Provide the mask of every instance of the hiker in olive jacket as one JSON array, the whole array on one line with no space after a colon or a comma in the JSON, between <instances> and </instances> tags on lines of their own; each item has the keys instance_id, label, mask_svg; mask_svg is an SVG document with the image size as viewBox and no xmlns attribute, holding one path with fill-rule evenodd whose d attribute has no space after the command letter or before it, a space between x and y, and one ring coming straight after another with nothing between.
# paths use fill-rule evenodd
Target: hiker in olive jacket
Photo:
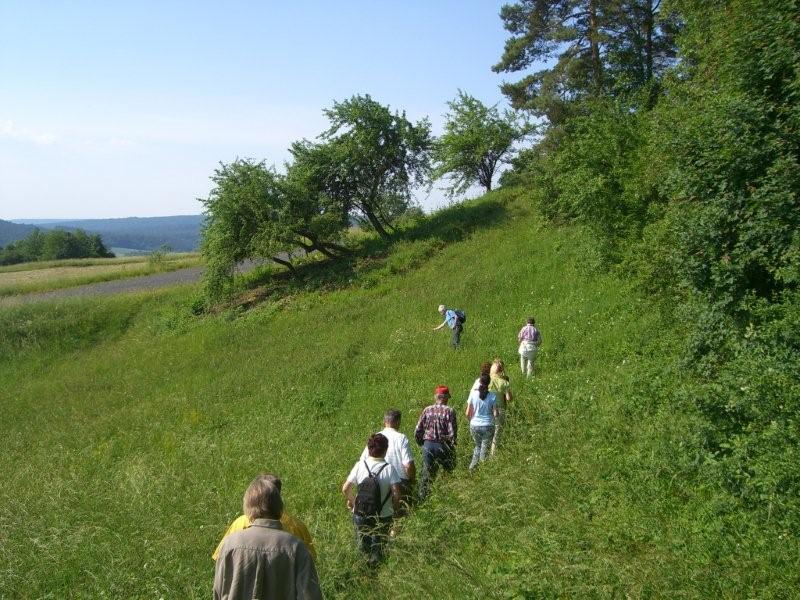
<instances>
[{"instance_id":1,"label":"hiker in olive jacket","mask_svg":"<svg viewBox=\"0 0 800 600\"><path fill-rule=\"evenodd\" d=\"M280 521L283 505L279 489L272 480L264 476L258 476L250 485L244 495L243 504L244 513L251 521L250 527L225 537L216 563L213 593L214 600L316 600L322 598L314 562L306 545L299 539L283 530Z\"/></svg>"}]
</instances>

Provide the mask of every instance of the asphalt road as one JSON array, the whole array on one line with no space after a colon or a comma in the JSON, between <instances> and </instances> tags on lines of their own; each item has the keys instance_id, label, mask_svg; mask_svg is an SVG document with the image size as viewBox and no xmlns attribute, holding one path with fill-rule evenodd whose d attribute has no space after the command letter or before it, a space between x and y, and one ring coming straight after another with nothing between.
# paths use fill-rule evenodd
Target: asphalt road
<instances>
[{"instance_id":1,"label":"asphalt road","mask_svg":"<svg viewBox=\"0 0 800 600\"><path fill-rule=\"evenodd\" d=\"M198 282L203 274L205 267L192 267L168 272L83 285L44 292L38 292L0 298L0 306L7 305L15 305L35 302L80 297L106 296L124 293L148 291L185 284ZM252 261L246 261L237 266L237 272L246 272L258 266L262 262Z\"/></svg>"}]
</instances>

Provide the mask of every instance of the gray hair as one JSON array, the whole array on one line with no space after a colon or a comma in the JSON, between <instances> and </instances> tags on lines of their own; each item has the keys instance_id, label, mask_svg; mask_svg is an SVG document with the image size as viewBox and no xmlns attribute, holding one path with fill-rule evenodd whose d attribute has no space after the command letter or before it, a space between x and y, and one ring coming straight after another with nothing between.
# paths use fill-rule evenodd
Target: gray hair
<instances>
[{"instance_id":1,"label":"gray hair","mask_svg":"<svg viewBox=\"0 0 800 600\"><path fill-rule=\"evenodd\" d=\"M399 426L401 421L401 412L396 409L388 409L384 415L384 423L388 424L391 427L395 428Z\"/></svg>"},{"instance_id":2,"label":"gray hair","mask_svg":"<svg viewBox=\"0 0 800 600\"><path fill-rule=\"evenodd\" d=\"M243 511L250 521L260 518L280 519L283 512L283 503L281 495L281 488L280 479L271 474L260 474L249 485L243 497Z\"/></svg>"}]
</instances>

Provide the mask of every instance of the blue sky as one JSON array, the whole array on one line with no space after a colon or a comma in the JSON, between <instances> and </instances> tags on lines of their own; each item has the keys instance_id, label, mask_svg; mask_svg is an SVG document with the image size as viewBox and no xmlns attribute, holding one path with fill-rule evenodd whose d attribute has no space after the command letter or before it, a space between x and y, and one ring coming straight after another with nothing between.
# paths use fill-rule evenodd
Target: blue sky
<instances>
[{"instance_id":1,"label":"blue sky","mask_svg":"<svg viewBox=\"0 0 800 600\"><path fill-rule=\"evenodd\" d=\"M310 1L194 2L1 0L0 5L0 218L76 218L196 214L203 208L195 198L208 196L209 177L219 162L247 156L279 165L288 157L285 149L296 139L314 137L326 127L322 109L355 93L368 93L381 102L406 111L413 120L429 115L436 133L440 132L447 101L461 88L488 103L505 104L498 88L504 77L490 71L499 58L507 35L498 16L502 0ZM442 203L442 193L418 196L427 209Z\"/></svg>"}]
</instances>

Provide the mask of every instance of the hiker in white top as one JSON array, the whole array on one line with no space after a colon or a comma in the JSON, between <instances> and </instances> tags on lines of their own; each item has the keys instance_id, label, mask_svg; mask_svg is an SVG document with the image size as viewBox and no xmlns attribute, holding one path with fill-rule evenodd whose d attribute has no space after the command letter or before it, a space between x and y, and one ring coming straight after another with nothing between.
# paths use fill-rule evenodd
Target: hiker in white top
<instances>
[{"instance_id":1,"label":"hiker in white top","mask_svg":"<svg viewBox=\"0 0 800 600\"><path fill-rule=\"evenodd\" d=\"M401 421L401 412L396 409L389 409L384 414L383 420L384 428L380 433L388 439L389 444L385 459L400 475L401 496L402 512L406 509L411 502L412 494L416 479L415 463L407 436L398 431ZM369 455L368 448L365 447L359 461L365 461Z\"/></svg>"},{"instance_id":2,"label":"hiker in white top","mask_svg":"<svg viewBox=\"0 0 800 600\"><path fill-rule=\"evenodd\" d=\"M480 379L482 375L490 375L491 368L493 363L488 361L485 361L481 363L479 376L476 379L470 391L478 391L480 384Z\"/></svg>"},{"instance_id":3,"label":"hiker in white top","mask_svg":"<svg viewBox=\"0 0 800 600\"><path fill-rule=\"evenodd\" d=\"M535 321L534 317L528 317L526 325L522 328L518 334L520 361L521 371L528 377L532 376L534 371L534 363L541 341L541 335L539 331L535 326Z\"/></svg>"},{"instance_id":4,"label":"hiker in white top","mask_svg":"<svg viewBox=\"0 0 800 600\"><path fill-rule=\"evenodd\" d=\"M495 420L498 414L496 403L496 394L488 390L490 383L490 376L484 373L480 378L478 391L470 391L465 415L470 423L470 431L475 443L472 460L469 466L470 471L474 470L480 462L485 461L495 430Z\"/></svg>"},{"instance_id":5,"label":"hiker in white top","mask_svg":"<svg viewBox=\"0 0 800 600\"><path fill-rule=\"evenodd\" d=\"M384 460L389 444L387 437L380 433L371 435L367 443L369 457L364 461L360 460L356 463L342 486L342 492L346 499L348 508L353 512L353 519L358 545L367 558L370 565L374 565L382 560L393 516L400 507L401 496L400 476L393 466ZM358 493L354 492L354 487L358 487Z\"/></svg>"}]
</instances>

